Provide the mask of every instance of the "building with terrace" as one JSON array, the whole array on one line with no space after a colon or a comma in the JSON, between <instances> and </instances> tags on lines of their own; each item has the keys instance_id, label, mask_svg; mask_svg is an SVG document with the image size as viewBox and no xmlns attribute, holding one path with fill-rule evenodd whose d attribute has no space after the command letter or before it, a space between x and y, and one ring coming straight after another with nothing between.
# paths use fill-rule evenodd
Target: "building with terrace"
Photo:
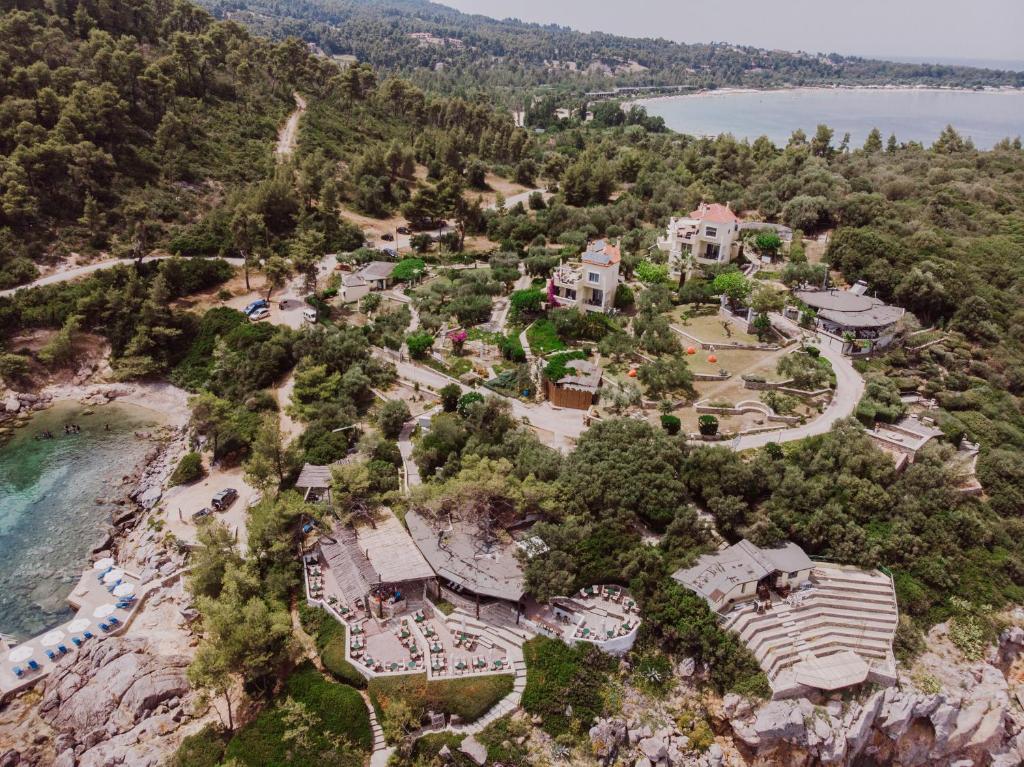
<instances>
[{"instance_id":1,"label":"building with terrace","mask_svg":"<svg viewBox=\"0 0 1024 767\"><path fill-rule=\"evenodd\" d=\"M725 629L736 632L760 663L777 698L805 695L812 690L830 691L866 682L894 685L896 673L892 644L898 621L897 603L891 578L883 572L812 561L792 542L774 549L762 549L745 540L714 553L702 556L694 567L678 570L672 578L703 597L717 614Z\"/></svg>"},{"instance_id":2,"label":"building with terrace","mask_svg":"<svg viewBox=\"0 0 1024 767\"><path fill-rule=\"evenodd\" d=\"M610 312L613 308L619 279L619 271L621 256L619 247L600 239L589 247L579 260L559 265L554 272L548 286L548 302L557 306L572 306L584 311Z\"/></svg>"},{"instance_id":3,"label":"building with terrace","mask_svg":"<svg viewBox=\"0 0 1024 767\"><path fill-rule=\"evenodd\" d=\"M845 353L866 353L889 346L895 338L898 323L905 313L904 308L888 305L877 298L867 295L867 285L861 281L848 290L830 289L823 290L809 289L794 291L794 296L815 312L815 323L818 330L843 341Z\"/></svg>"},{"instance_id":4,"label":"building with terrace","mask_svg":"<svg viewBox=\"0 0 1024 767\"><path fill-rule=\"evenodd\" d=\"M450 517L432 518L417 509L407 512L405 520L415 544L438 577L436 596L469 612L476 618L500 625L519 625L525 591L523 571L516 553L521 550L529 556L547 549L541 541L520 532L518 540L508 529Z\"/></svg>"},{"instance_id":5,"label":"building with terrace","mask_svg":"<svg viewBox=\"0 0 1024 767\"><path fill-rule=\"evenodd\" d=\"M741 220L728 205L703 203L686 217L671 217L665 235L657 240L657 247L667 254L670 272L676 275L684 274L694 265L728 264L739 256L740 248L739 236Z\"/></svg>"}]
</instances>

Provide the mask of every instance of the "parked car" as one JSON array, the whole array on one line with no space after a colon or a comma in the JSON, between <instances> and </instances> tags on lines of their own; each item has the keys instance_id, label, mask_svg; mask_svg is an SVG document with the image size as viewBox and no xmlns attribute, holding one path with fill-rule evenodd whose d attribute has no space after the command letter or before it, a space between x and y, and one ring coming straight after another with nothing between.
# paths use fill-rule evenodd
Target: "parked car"
<instances>
[{"instance_id":1,"label":"parked car","mask_svg":"<svg viewBox=\"0 0 1024 767\"><path fill-rule=\"evenodd\" d=\"M409 227L401 226L396 230L399 235L408 235L412 233Z\"/></svg>"},{"instance_id":2,"label":"parked car","mask_svg":"<svg viewBox=\"0 0 1024 767\"><path fill-rule=\"evenodd\" d=\"M394 235L393 235L389 233L385 233L381 235L381 240L388 242L390 242L394 241Z\"/></svg>"},{"instance_id":3,"label":"parked car","mask_svg":"<svg viewBox=\"0 0 1024 767\"><path fill-rule=\"evenodd\" d=\"M314 325L317 321L317 310L314 308L305 308L303 311L303 321Z\"/></svg>"},{"instance_id":4,"label":"parked car","mask_svg":"<svg viewBox=\"0 0 1024 767\"><path fill-rule=\"evenodd\" d=\"M249 316L250 321L255 322L261 321L266 319L270 317L270 312L268 308L258 308L252 312Z\"/></svg>"},{"instance_id":5,"label":"parked car","mask_svg":"<svg viewBox=\"0 0 1024 767\"><path fill-rule=\"evenodd\" d=\"M222 511L228 508L238 498L238 492L233 488L226 488L217 492L212 499L212 507L218 511Z\"/></svg>"},{"instance_id":6,"label":"parked car","mask_svg":"<svg viewBox=\"0 0 1024 767\"><path fill-rule=\"evenodd\" d=\"M384 255L390 260L398 260L398 255L397 251L391 248L381 248L380 252Z\"/></svg>"},{"instance_id":7,"label":"parked car","mask_svg":"<svg viewBox=\"0 0 1024 767\"><path fill-rule=\"evenodd\" d=\"M269 309L270 305L268 299L258 299L247 305L243 311L247 316L251 316L251 314L259 309Z\"/></svg>"},{"instance_id":8,"label":"parked car","mask_svg":"<svg viewBox=\"0 0 1024 767\"><path fill-rule=\"evenodd\" d=\"M192 514L193 521L198 521L210 516L213 514L212 510L208 507L204 507Z\"/></svg>"}]
</instances>

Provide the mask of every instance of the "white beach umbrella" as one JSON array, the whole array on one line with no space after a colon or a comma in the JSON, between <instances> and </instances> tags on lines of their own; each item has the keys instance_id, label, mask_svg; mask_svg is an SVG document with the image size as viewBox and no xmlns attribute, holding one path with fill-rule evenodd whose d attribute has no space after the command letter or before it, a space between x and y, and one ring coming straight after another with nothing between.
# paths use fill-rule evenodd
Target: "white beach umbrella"
<instances>
[{"instance_id":1,"label":"white beach umbrella","mask_svg":"<svg viewBox=\"0 0 1024 767\"><path fill-rule=\"evenodd\" d=\"M49 632L42 637L40 641L43 647L47 647L54 646L58 644L63 640L65 636L64 632L58 629L56 629Z\"/></svg>"},{"instance_id":2,"label":"white beach umbrella","mask_svg":"<svg viewBox=\"0 0 1024 767\"><path fill-rule=\"evenodd\" d=\"M105 570L114 565L114 559L110 557L106 557L95 561L92 568L98 571Z\"/></svg>"},{"instance_id":3,"label":"white beach umbrella","mask_svg":"<svg viewBox=\"0 0 1024 767\"><path fill-rule=\"evenodd\" d=\"M131 595L135 592L135 587L132 583L126 582L118 585L113 591L113 595L117 597L126 597Z\"/></svg>"},{"instance_id":4,"label":"white beach umbrella","mask_svg":"<svg viewBox=\"0 0 1024 767\"><path fill-rule=\"evenodd\" d=\"M85 630L90 626L90 621L86 618L77 618L65 626L66 630L72 633L77 633Z\"/></svg>"},{"instance_id":5,"label":"white beach umbrella","mask_svg":"<svg viewBox=\"0 0 1024 767\"><path fill-rule=\"evenodd\" d=\"M26 661L32 657L34 651L33 647L27 644L22 644L12 649L8 655L8 661L15 663L20 663Z\"/></svg>"},{"instance_id":6,"label":"white beach umbrella","mask_svg":"<svg viewBox=\"0 0 1024 767\"><path fill-rule=\"evenodd\" d=\"M123 570L118 569L114 569L107 573L104 577L104 583L110 584L124 577L125 573Z\"/></svg>"},{"instance_id":7,"label":"white beach umbrella","mask_svg":"<svg viewBox=\"0 0 1024 767\"><path fill-rule=\"evenodd\" d=\"M101 619L108 617L114 613L115 609L115 604L104 604L97 607L93 612L93 617Z\"/></svg>"}]
</instances>

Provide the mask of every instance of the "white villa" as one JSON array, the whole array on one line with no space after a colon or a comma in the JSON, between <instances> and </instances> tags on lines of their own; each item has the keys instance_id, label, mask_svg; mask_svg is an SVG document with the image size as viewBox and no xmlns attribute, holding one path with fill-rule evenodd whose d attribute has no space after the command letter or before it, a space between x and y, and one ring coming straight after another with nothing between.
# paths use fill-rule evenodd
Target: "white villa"
<instances>
[{"instance_id":1,"label":"white villa","mask_svg":"<svg viewBox=\"0 0 1024 767\"><path fill-rule=\"evenodd\" d=\"M739 255L740 244L739 235L741 220L728 205L703 203L686 217L671 217L665 236L657 239L657 247L668 254L669 270L674 274L684 273L694 264L727 264Z\"/></svg>"},{"instance_id":2,"label":"white villa","mask_svg":"<svg viewBox=\"0 0 1024 767\"><path fill-rule=\"evenodd\" d=\"M898 621L897 603L891 577L878 570L869 571L830 563L812 562L800 547L790 542L780 548L762 549L745 540L712 554L702 556L693 567L679 570L671 577L704 598L718 615L723 627L736 633L756 657L769 680L775 699L803 695L814 689L829 691L869 681L888 686L895 683L896 675L892 644Z\"/></svg>"},{"instance_id":3,"label":"white villa","mask_svg":"<svg viewBox=\"0 0 1024 767\"><path fill-rule=\"evenodd\" d=\"M615 296L619 280L620 250L618 246L600 240L590 245L579 261L560 265L555 271L549 284L549 299L560 306L574 306L584 311L610 312L614 306Z\"/></svg>"}]
</instances>

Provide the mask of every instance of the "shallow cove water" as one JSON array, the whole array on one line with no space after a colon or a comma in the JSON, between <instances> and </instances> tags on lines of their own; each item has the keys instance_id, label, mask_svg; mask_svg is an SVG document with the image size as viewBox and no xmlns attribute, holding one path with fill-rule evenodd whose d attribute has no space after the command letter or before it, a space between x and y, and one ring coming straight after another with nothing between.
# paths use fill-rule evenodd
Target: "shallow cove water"
<instances>
[{"instance_id":1,"label":"shallow cove water","mask_svg":"<svg viewBox=\"0 0 1024 767\"><path fill-rule=\"evenodd\" d=\"M149 431L163 420L158 412L120 402L94 408L93 415L86 415L88 408L76 402L62 401L39 413L0 450L0 631L24 639L65 621L72 613L65 600L89 561L89 553L110 520L113 505L96 503L96 499L112 500L122 478L140 462L152 446L152 440L135 437L135 431ZM63 433L66 422L79 425L81 432L70 436ZM47 429L54 439L35 439Z\"/></svg>"}]
</instances>

